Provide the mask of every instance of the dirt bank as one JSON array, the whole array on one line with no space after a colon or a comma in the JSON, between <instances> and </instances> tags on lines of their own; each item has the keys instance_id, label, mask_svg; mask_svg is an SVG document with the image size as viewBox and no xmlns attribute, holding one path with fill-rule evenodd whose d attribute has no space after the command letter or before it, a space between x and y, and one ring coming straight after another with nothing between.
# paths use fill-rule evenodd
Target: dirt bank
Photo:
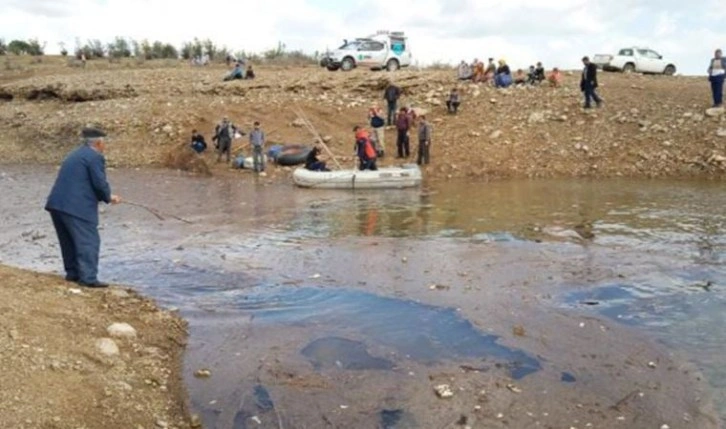
<instances>
[{"instance_id":1,"label":"dirt bank","mask_svg":"<svg viewBox=\"0 0 726 429\"><path fill-rule=\"evenodd\" d=\"M185 405L186 395L181 378L181 358L186 339L186 323L171 313L159 310L153 303L129 290L114 287L107 290L79 289L55 276L32 273L0 265L0 377L0 421L4 428L43 428L48 429L83 428L190 428ZM109 333L106 328L115 323L126 323L135 329L135 337L125 337Z\"/></svg>"},{"instance_id":2,"label":"dirt bank","mask_svg":"<svg viewBox=\"0 0 726 429\"><path fill-rule=\"evenodd\" d=\"M333 73L314 67L282 68L260 68L254 81L221 82L224 66L196 68L174 63L145 63L95 64L88 69L70 68L62 61L47 59L43 64L25 64L23 69L8 75L0 86L0 145L6 162L57 162L77 141L78 128L90 122L108 129L115 140L109 151L109 164L119 166L163 165L168 155L186 141L192 128L200 129L209 137L214 125L224 114L247 130L254 120L261 120L272 142L312 142L312 135L303 127L294 126L296 106L304 111L346 166L352 166L351 127L364 121L371 102L381 103L382 90L391 75L406 94L401 101L427 111L434 125L433 164L424 172L427 179L580 176L598 177L615 176L637 177L692 176L723 178L726 171L726 114L706 111L710 100L706 81L702 78L601 74L601 92L607 102L602 110L582 111L578 72L566 75L562 88L539 87L502 90L460 83L463 103L459 116L447 116L443 102L449 89L456 84L453 71L403 71L392 74L359 70ZM288 180L291 170L271 168L268 173L272 179ZM393 154L395 129L386 133L387 154ZM220 165L212 165L212 172L218 174L228 169ZM246 148L244 138L236 146ZM204 160L213 164L211 153ZM396 162L391 156L383 164Z\"/></svg>"}]
</instances>

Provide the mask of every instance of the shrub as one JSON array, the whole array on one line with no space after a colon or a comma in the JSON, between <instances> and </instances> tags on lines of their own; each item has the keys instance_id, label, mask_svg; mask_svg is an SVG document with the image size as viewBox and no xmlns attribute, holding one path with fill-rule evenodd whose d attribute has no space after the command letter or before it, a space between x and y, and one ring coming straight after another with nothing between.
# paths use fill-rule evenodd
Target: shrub
<instances>
[{"instance_id":1,"label":"shrub","mask_svg":"<svg viewBox=\"0 0 726 429\"><path fill-rule=\"evenodd\" d=\"M16 55L27 54L30 47L28 43L24 41L18 40L12 40L8 45L7 50L12 53Z\"/></svg>"},{"instance_id":2,"label":"shrub","mask_svg":"<svg viewBox=\"0 0 726 429\"><path fill-rule=\"evenodd\" d=\"M7 46L5 43L4 39L0 39L0 55L5 55L7 52Z\"/></svg>"}]
</instances>

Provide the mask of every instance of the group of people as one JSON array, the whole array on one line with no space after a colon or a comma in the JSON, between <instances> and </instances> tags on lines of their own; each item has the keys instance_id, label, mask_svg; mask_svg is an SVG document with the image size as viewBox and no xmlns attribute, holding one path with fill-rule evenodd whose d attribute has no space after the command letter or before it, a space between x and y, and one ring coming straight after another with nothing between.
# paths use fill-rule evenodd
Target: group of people
<instances>
[{"instance_id":1,"label":"group of people","mask_svg":"<svg viewBox=\"0 0 726 429\"><path fill-rule=\"evenodd\" d=\"M245 68L245 63L242 61L237 61L233 69L225 76L223 80L226 81L241 79L255 79L255 73L251 64Z\"/></svg>"},{"instance_id":2,"label":"group of people","mask_svg":"<svg viewBox=\"0 0 726 429\"><path fill-rule=\"evenodd\" d=\"M558 68L554 68L548 76L541 62L530 66L528 72L520 69L513 73L504 59L500 59L496 64L493 58L489 58L486 68L483 62L476 59L470 64L462 60L457 69L457 75L459 80L470 80L475 83L482 83L492 85L499 88L505 88L514 85L538 85L546 80L553 86L559 86L562 79L562 75Z\"/></svg>"},{"instance_id":3,"label":"group of people","mask_svg":"<svg viewBox=\"0 0 726 429\"><path fill-rule=\"evenodd\" d=\"M219 124L215 127L214 134L212 139L215 143L215 148L217 152L217 162L221 161L223 156L227 157L225 162L230 163L231 155L232 142L234 138L246 135L246 133L235 125L225 116ZM255 121L249 134L249 142L252 149L253 165L254 171L259 173L265 171L265 160L263 152L266 141L266 137L259 121ZM194 151L199 154L203 153L208 147L204 136L195 129L192 132L190 148Z\"/></svg>"}]
</instances>

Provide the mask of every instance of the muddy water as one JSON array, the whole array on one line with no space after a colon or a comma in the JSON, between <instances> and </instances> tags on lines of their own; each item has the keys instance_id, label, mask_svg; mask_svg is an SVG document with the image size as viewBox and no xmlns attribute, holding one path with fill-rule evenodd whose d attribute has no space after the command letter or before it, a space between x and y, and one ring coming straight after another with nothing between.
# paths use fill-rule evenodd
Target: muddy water
<instances>
[{"instance_id":1,"label":"muddy water","mask_svg":"<svg viewBox=\"0 0 726 429\"><path fill-rule=\"evenodd\" d=\"M711 394L722 416L726 414L726 335L723 330L726 277L726 189L719 183L630 181L550 181L485 184L444 183L426 190L365 193L306 191L252 180L198 179L157 171L112 171L114 189L127 198L191 220L191 225L171 219L162 221L137 208L123 205L104 210L102 235L104 243L101 271L103 278L132 285L183 313L192 327L185 374L193 406L210 428L265 427L434 428L451 426L497 427L718 427L711 417ZM61 267L52 229L41 206L55 172L51 169L0 166L1 262L55 272ZM454 398L438 399L432 389L441 383L452 386ZM199 368L210 368L212 377L198 380L192 374Z\"/></svg>"}]
</instances>

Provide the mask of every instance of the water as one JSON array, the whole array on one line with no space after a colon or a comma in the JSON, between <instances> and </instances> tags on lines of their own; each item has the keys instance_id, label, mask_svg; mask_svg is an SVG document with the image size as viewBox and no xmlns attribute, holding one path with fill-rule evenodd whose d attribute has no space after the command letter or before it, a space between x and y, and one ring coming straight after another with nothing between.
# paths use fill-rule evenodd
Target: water
<instances>
[{"instance_id":1,"label":"water","mask_svg":"<svg viewBox=\"0 0 726 429\"><path fill-rule=\"evenodd\" d=\"M453 361L472 358L484 360L490 359L507 367L513 379L520 379L542 368L538 359L520 350L516 350L500 345L497 336L483 334L468 321L462 318L452 309L420 304L412 301L383 297L360 291L340 289L300 288L264 288L258 291L250 291L239 301L229 303L245 313L253 313L259 323L282 324L312 324L325 327L326 335L352 332L370 341L376 342L395 350L399 355L430 365L446 360ZM312 341L301 352L312 361L316 369L337 366L346 369L392 369L395 363L386 359L370 356L364 343L330 336Z\"/></svg>"},{"instance_id":2,"label":"water","mask_svg":"<svg viewBox=\"0 0 726 429\"><path fill-rule=\"evenodd\" d=\"M286 186L263 186L223 179L195 179L167 173L113 171L111 183L125 197L195 221L194 225L157 221L142 211L126 206L110 208L103 216L103 251L101 273L111 280L131 284L168 306L179 307L192 324L188 372L199 362L227 363L226 349L251 344L243 352L267 362L266 349L299 372L308 365L317 373L388 373L409 394L402 368L423 368L480 361L483 369L502 367L508 375L531 384L546 381L584 389L595 376L582 374L565 354L557 355L530 338L541 326L575 339L569 324L549 315L553 312L607 318L680 352L704 371L722 412L726 416L726 314L726 211L726 189L719 182L610 180L517 181L498 183L443 182L424 192L405 190L380 193L297 190ZM1 261L42 270L58 270L59 262L52 229L41 206L54 172L4 166L0 184L4 229L0 233ZM267 427L276 427L278 402L295 397L294 390L280 388L278 378L267 379L253 361L229 369L230 391L216 392L194 380L189 381L192 400L206 421L221 427L256 427L251 417L258 416ZM426 412L412 401L395 396L367 403L365 426L413 428ZM224 395L249 399L229 417L202 400ZM582 345L549 335L547 342L566 341L561 348L608 347L594 338ZM334 399L317 395L312 399L297 399L304 409ZM527 335L520 340L510 334L513 324L525 326ZM585 241L578 232L584 225L595 236ZM430 290L432 284L443 284L451 289ZM290 414L295 402L284 404Z\"/></svg>"}]
</instances>

